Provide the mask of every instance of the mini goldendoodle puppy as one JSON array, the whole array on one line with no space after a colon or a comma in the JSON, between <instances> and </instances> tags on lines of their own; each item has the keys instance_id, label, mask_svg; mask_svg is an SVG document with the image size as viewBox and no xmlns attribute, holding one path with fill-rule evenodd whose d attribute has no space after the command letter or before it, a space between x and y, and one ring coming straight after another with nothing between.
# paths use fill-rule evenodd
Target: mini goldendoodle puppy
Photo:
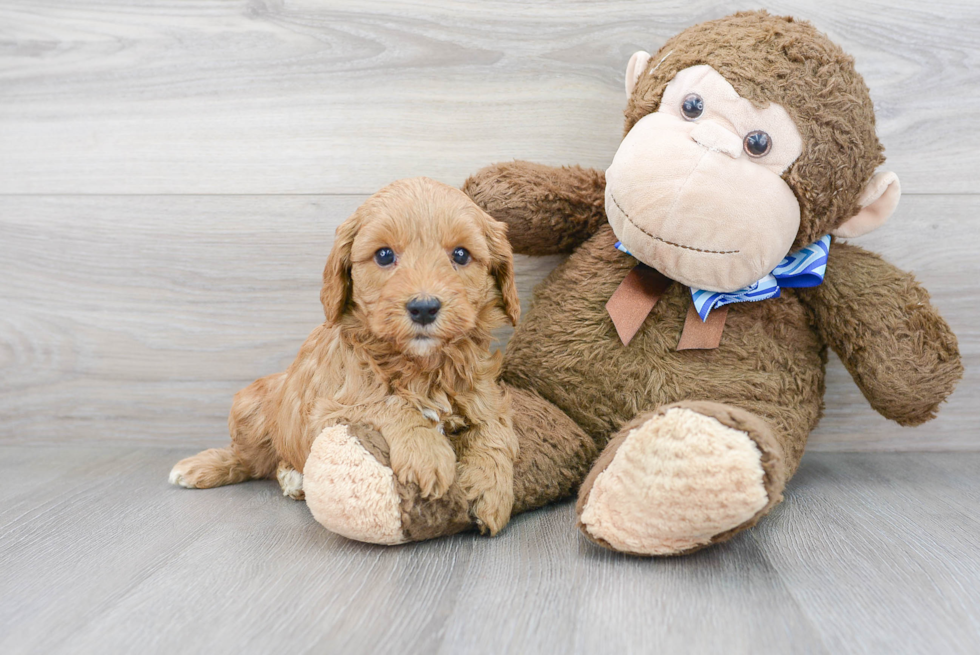
<instances>
[{"instance_id":1,"label":"mini goldendoodle puppy","mask_svg":"<svg viewBox=\"0 0 980 655\"><path fill-rule=\"evenodd\" d=\"M458 476L480 527L495 535L509 520L513 501L512 477L518 446L511 422L509 400L496 382L501 355L490 352L491 330L507 320L516 325L520 311L513 271L513 259L504 224L494 220L458 190L422 177L394 182L367 200L339 228L324 271L321 298L327 320L310 334L292 365L284 372L261 378L235 396L229 419L231 443L227 448L207 450L179 462L170 473L170 483L190 488L207 488L277 475L285 494L302 499L302 472L313 442L325 427L341 424L373 426L389 443L391 467L402 483L416 483L425 498L442 496Z\"/></svg>"}]
</instances>

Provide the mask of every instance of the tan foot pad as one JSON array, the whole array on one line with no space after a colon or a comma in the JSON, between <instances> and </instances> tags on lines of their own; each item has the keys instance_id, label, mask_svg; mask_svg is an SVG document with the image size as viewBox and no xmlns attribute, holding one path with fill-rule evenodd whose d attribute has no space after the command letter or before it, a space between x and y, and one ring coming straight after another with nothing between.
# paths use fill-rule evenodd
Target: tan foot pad
<instances>
[{"instance_id":1,"label":"tan foot pad","mask_svg":"<svg viewBox=\"0 0 980 655\"><path fill-rule=\"evenodd\" d=\"M760 451L747 434L686 408L673 408L631 431L608 466L596 479L580 518L583 527L592 537L620 551L649 555L674 554L708 544L714 536L732 529L753 518L768 503Z\"/></svg>"},{"instance_id":2,"label":"tan foot pad","mask_svg":"<svg viewBox=\"0 0 980 655\"><path fill-rule=\"evenodd\" d=\"M307 504L315 519L329 530L353 540L384 545L405 543L401 521L400 498L395 489L395 480L392 470L378 462L342 424L325 429L316 439L304 468L303 486Z\"/></svg>"}]
</instances>

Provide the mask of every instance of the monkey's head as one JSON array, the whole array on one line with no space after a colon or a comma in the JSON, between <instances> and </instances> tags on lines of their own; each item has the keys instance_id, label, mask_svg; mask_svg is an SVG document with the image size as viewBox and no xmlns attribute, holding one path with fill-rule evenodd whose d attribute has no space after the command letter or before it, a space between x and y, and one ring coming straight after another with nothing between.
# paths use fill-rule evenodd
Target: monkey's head
<instances>
[{"instance_id":1,"label":"monkey's head","mask_svg":"<svg viewBox=\"0 0 980 655\"><path fill-rule=\"evenodd\" d=\"M625 137L606 174L606 214L616 235L636 258L685 285L730 293L766 276L787 254L829 233L843 237L859 236L881 225L896 208L900 194L897 175L874 171L885 160L876 134L873 106L867 88L849 56L809 24L760 12L747 12L693 26L668 41L654 57L638 51L628 64Z\"/></svg>"}]
</instances>

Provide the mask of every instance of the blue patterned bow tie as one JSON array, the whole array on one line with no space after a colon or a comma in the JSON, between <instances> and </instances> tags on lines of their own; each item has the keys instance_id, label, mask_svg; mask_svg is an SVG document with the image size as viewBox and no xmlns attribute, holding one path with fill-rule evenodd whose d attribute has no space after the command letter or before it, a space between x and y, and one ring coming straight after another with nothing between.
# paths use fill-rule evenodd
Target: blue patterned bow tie
<instances>
[{"instance_id":1,"label":"blue patterned bow tie","mask_svg":"<svg viewBox=\"0 0 980 655\"><path fill-rule=\"evenodd\" d=\"M691 287L694 305L702 321L706 320L712 309L733 303L759 301L780 296L780 287L793 288L815 287L821 284L825 274L831 238L829 233L817 241L786 256L772 272L753 284L732 292L715 292ZM615 247L622 252L631 255L621 242L617 241Z\"/></svg>"}]
</instances>

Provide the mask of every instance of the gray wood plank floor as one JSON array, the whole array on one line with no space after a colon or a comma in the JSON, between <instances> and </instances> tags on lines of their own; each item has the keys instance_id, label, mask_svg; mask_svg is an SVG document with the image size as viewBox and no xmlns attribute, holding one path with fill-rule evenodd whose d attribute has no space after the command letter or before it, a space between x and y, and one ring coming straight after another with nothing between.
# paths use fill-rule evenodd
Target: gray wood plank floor
<instances>
[{"instance_id":1,"label":"gray wood plank floor","mask_svg":"<svg viewBox=\"0 0 980 655\"><path fill-rule=\"evenodd\" d=\"M330 534L315 523L304 505L283 497L273 482L258 482L206 491L181 490L165 484L170 465L186 452L161 448L4 447L0 454L0 653L232 652L497 653L977 653L980 647L980 454L808 454L782 505L756 529L722 546L685 558L647 560L609 553L582 539L575 528L573 507L567 503L519 517L495 540L468 535L394 548L367 546Z\"/></svg>"}]
</instances>

